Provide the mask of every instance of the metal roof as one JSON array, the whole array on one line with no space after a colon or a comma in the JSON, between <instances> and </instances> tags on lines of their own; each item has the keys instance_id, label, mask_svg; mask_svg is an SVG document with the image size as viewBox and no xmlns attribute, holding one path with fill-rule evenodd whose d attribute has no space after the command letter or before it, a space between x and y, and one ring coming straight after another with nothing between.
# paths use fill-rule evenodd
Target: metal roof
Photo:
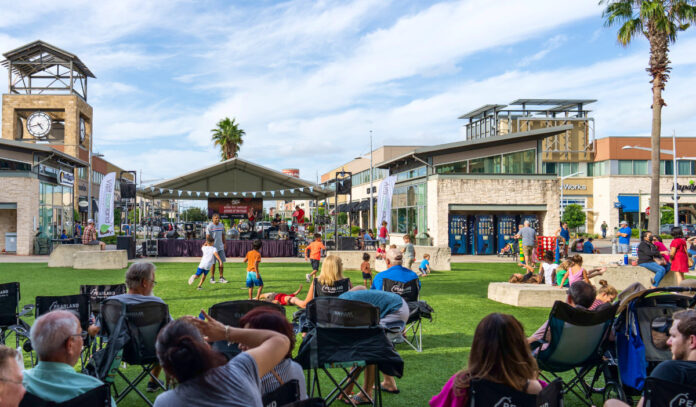
<instances>
[{"instance_id":1,"label":"metal roof","mask_svg":"<svg viewBox=\"0 0 696 407\"><path fill-rule=\"evenodd\" d=\"M572 104L572 105L593 103L597 101L596 99L518 99L514 101L509 103L509 105L521 105L523 104L528 105L549 106L547 105L558 106Z\"/></svg>"},{"instance_id":2,"label":"metal roof","mask_svg":"<svg viewBox=\"0 0 696 407\"><path fill-rule=\"evenodd\" d=\"M315 183L294 177L278 171L238 158L233 158L146 187L140 192L143 196L166 199L208 199L204 196L196 197L177 194L177 190L196 192L222 193L227 192L254 192L286 190L283 195L275 192L275 195L267 194L258 196L273 200L307 200L322 199L329 195L333 195L333 191L327 191ZM158 189L164 189L161 194ZM304 191L298 189L303 187Z\"/></svg>"},{"instance_id":3,"label":"metal roof","mask_svg":"<svg viewBox=\"0 0 696 407\"><path fill-rule=\"evenodd\" d=\"M508 106L507 105L487 104L469 112L462 115L457 119L462 119L473 118L483 113L494 110L500 110Z\"/></svg>"},{"instance_id":4,"label":"metal roof","mask_svg":"<svg viewBox=\"0 0 696 407\"><path fill-rule=\"evenodd\" d=\"M78 167L88 167L88 163L79 159L68 154L55 149L47 145L23 142L15 140L0 139L0 146L5 146L34 151L55 155L74 164Z\"/></svg>"},{"instance_id":5,"label":"metal roof","mask_svg":"<svg viewBox=\"0 0 696 407\"><path fill-rule=\"evenodd\" d=\"M49 66L60 65L68 62L72 62L74 68L86 76L94 78L96 77L77 56L45 42L38 40L2 54L7 59L2 62L3 66L8 67L12 61L12 68L25 75L29 75L47 68L44 68L38 71L34 65L15 64L15 62L25 61L40 62ZM50 57L41 57L43 53L48 53Z\"/></svg>"}]
</instances>

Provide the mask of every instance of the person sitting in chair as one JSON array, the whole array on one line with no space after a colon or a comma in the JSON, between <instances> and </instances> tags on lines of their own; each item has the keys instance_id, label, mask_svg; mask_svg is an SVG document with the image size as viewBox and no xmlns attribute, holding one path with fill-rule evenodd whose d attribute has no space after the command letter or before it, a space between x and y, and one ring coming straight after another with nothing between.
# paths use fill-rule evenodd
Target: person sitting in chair
<instances>
[{"instance_id":1,"label":"person sitting in chair","mask_svg":"<svg viewBox=\"0 0 696 407\"><path fill-rule=\"evenodd\" d=\"M78 319L72 312L61 310L56 310L43 315L36 320L30 330L31 343L38 356L39 362L33 369L25 371L23 382L24 386L28 392L44 400L59 403L72 399L104 384L99 380L91 376L76 372L73 366L79 361L84 342L83 332ZM117 405L112 399L112 407Z\"/></svg>"},{"instance_id":2,"label":"person sitting in chair","mask_svg":"<svg viewBox=\"0 0 696 407\"><path fill-rule=\"evenodd\" d=\"M672 360L663 361L651 372L650 377L681 384L693 387L696 386L696 310L690 309L675 312L672 316L673 321L669 331L669 337L667 343L672 353ZM603 407L628 407L629 405L621 401L614 399L606 401ZM641 407L645 404L642 397L636 407Z\"/></svg>"},{"instance_id":3,"label":"person sitting in chair","mask_svg":"<svg viewBox=\"0 0 696 407\"><path fill-rule=\"evenodd\" d=\"M382 290L383 279L387 278L393 281L406 283L414 279L418 279L418 275L410 269L402 266L403 258L403 254L397 249L390 249L386 251L386 261L387 269L377 274L374 278L371 287L373 289ZM418 280L418 285L420 289L420 280Z\"/></svg>"}]
</instances>

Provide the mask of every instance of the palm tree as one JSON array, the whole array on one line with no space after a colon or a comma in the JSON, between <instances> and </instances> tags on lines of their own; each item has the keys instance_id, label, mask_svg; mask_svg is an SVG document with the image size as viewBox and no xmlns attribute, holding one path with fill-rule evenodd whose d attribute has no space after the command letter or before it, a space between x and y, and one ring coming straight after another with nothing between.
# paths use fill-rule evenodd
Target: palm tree
<instances>
[{"instance_id":1,"label":"palm tree","mask_svg":"<svg viewBox=\"0 0 696 407\"><path fill-rule=\"evenodd\" d=\"M648 224L655 232L659 226L659 192L661 115L662 107L666 105L662 97L662 92L668 79L671 68L668 56L670 44L674 43L678 32L686 30L696 19L696 6L694 0L601 0L599 4L607 4L603 14L606 26L620 25L617 36L620 45L626 46L635 38L641 35L648 39L650 46L650 54L649 65L646 70L652 78L652 96L651 167L650 211Z\"/></svg>"},{"instance_id":2,"label":"palm tree","mask_svg":"<svg viewBox=\"0 0 696 407\"><path fill-rule=\"evenodd\" d=\"M235 122L235 118L231 120L227 117L218 122L216 128L211 130L213 143L221 148L221 160L224 161L228 159L237 157L240 147L243 143L243 137L245 133L244 129L239 128L239 124Z\"/></svg>"}]
</instances>

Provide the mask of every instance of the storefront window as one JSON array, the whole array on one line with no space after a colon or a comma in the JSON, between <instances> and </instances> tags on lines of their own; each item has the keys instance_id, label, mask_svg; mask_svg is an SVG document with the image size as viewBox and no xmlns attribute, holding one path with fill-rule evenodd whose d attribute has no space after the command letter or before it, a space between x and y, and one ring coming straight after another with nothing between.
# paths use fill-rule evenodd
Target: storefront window
<instances>
[{"instance_id":1,"label":"storefront window","mask_svg":"<svg viewBox=\"0 0 696 407\"><path fill-rule=\"evenodd\" d=\"M558 163L552 162L543 162L542 167L542 172L545 174L556 174L558 173L557 164Z\"/></svg>"},{"instance_id":2,"label":"storefront window","mask_svg":"<svg viewBox=\"0 0 696 407\"><path fill-rule=\"evenodd\" d=\"M502 155L503 164L503 173L510 174L531 174L535 173L535 149L523 151Z\"/></svg>"},{"instance_id":3,"label":"storefront window","mask_svg":"<svg viewBox=\"0 0 696 407\"><path fill-rule=\"evenodd\" d=\"M73 188L68 186L50 184L42 182L40 186L39 228L39 234L43 237L51 239L59 239L63 229L70 237L73 227Z\"/></svg>"},{"instance_id":4,"label":"storefront window","mask_svg":"<svg viewBox=\"0 0 696 407\"><path fill-rule=\"evenodd\" d=\"M678 170L678 174L681 175L693 175L694 173L694 161L684 160L678 160L677 162Z\"/></svg>"},{"instance_id":5,"label":"storefront window","mask_svg":"<svg viewBox=\"0 0 696 407\"><path fill-rule=\"evenodd\" d=\"M569 175L578 173L579 169L579 166L577 162L573 162L571 163L558 163L558 167L560 171L559 176L567 176Z\"/></svg>"},{"instance_id":6,"label":"storefront window","mask_svg":"<svg viewBox=\"0 0 696 407\"><path fill-rule=\"evenodd\" d=\"M607 168L607 161L602 161L600 162L588 163L587 166L587 175L591 177L594 176L602 176L607 175L606 166Z\"/></svg>"},{"instance_id":7,"label":"storefront window","mask_svg":"<svg viewBox=\"0 0 696 407\"><path fill-rule=\"evenodd\" d=\"M426 175L426 167L424 166L418 168L406 171L401 172L397 174L397 182L406 180L414 178L421 177Z\"/></svg>"},{"instance_id":8,"label":"storefront window","mask_svg":"<svg viewBox=\"0 0 696 407\"><path fill-rule=\"evenodd\" d=\"M663 175L673 175L674 173L674 168L673 161L669 160L670 161L662 160L660 163L660 173Z\"/></svg>"},{"instance_id":9,"label":"storefront window","mask_svg":"<svg viewBox=\"0 0 696 407\"><path fill-rule=\"evenodd\" d=\"M648 175L648 160L618 160L618 167L619 175Z\"/></svg>"},{"instance_id":10,"label":"storefront window","mask_svg":"<svg viewBox=\"0 0 696 407\"><path fill-rule=\"evenodd\" d=\"M398 233L420 234L426 231L426 204L427 200L425 183L420 184L396 187L392 199L392 215L391 232Z\"/></svg>"},{"instance_id":11,"label":"storefront window","mask_svg":"<svg viewBox=\"0 0 696 407\"><path fill-rule=\"evenodd\" d=\"M467 173L467 161L458 162L437 166L435 171L439 174L463 174Z\"/></svg>"}]
</instances>

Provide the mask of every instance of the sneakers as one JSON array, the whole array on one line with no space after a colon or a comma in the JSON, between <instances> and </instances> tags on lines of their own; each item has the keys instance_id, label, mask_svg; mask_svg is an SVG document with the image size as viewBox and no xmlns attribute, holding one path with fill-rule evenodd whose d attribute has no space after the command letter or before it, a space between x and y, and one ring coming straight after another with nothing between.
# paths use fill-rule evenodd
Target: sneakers
<instances>
[{"instance_id":1,"label":"sneakers","mask_svg":"<svg viewBox=\"0 0 696 407\"><path fill-rule=\"evenodd\" d=\"M211 284L215 284L216 283L215 279L211 277L210 282Z\"/></svg>"},{"instance_id":2,"label":"sneakers","mask_svg":"<svg viewBox=\"0 0 696 407\"><path fill-rule=\"evenodd\" d=\"M201 286L197 287L197 290L202 290L203 288L204 287Z\"/></svg>"},{"instance_id":3,"label":"sneakers","mask_svg":"<svg viewBox=\"0 0 696 407\"><path fill-rule=\"evenodd\" d=\"M220 283L227 284L228 282L227 280L222 277L220 277L219 280Z\"/></svg>"},{"instance_id":4,"label":"sneakers","mask_svg":"<svg viewBox=\"0 0 696 407\"><path fill-rule=\"evenodd\" d=\"M310 274L306 274L306 281L309 282L311 281Z\"/></svg>"},{"instance_id":5,"label":"sneakers","mask_svg":"<svg viewBox=\"0 0 696 407\"><path fill-rule=\"evenodd\" d=\"M147 383L146 390L147 392L152 393L159 391L161 389L160 384L157 383L152 381L150 381Z\"/></svg>"},{"instance_id":6,"label":"sneakers","mask_svg":"<svg viewBox=\"0 0 696 407\"><path fill-rule=\"evenodd\" d=\"M195 274L191 276L188 280L188 284L191 285L192 285L196 278L196 275Z\"/></svg>"}]
</instances>

